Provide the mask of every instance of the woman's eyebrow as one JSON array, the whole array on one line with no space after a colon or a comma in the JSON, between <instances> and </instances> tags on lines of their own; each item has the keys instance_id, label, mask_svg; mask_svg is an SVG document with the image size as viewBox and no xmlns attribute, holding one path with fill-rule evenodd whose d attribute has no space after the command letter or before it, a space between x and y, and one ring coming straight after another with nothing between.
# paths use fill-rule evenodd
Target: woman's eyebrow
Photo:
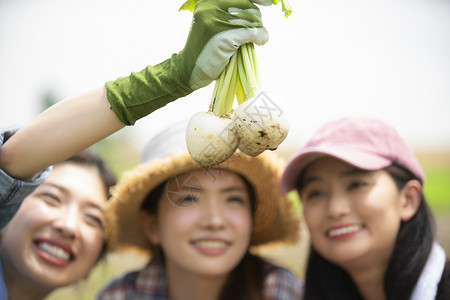
<instances>
[{"instance_id":1,"label":"woman's eyebrow","mask_svg":"<svg viewBox=\"0 0 450 300\"><path fill-rule=\"evenodd\" d=\"M92 202L93 201L88 201L88 206L95 209L99 210L101 213L106 214L106 212L104 208L96 203Z\"/></svg>"},{"instance_id":2,"label":"woman's eyebrow","mask_svg":"<svg viewBox=\"0 0 450 300\"><path fill-rule=\"evenodd\" d=\"M54 183L50 181L47 181L45 182L40 186L44 187L49 186L53 188L55 188L66 194L69 193L68 189L61 185L56 183Z\"/></svg>"},{"instance_id":3,"label":"woman's eyebrow","mask_svg":"<svg viewBox=\"0 0 450 300\"><path fill-rule=\"evenodd\" d=\"M200 192L204 190L200 187L192 185L184 184L183 185L178 187L178 190L181 191L183 190L188 191L196 191ZM238 186L228 186L230 187L226 187L220 190L222 192L245 191L244 190L246 189L244 187Z\"/></svg>"},{"instance_id":4,"label":"woman's eyebrow","mask_svg":"<svg viewBox=\"0 0 450 300\"><path fill-rule=\"evenodd\" d=\"M61 185L56 183L50 182L44 182L42 185L43 187L48 186L55 188L61 191L61 192L65 194L69 194L71 193L68 189ZM100 205L88 199L84 199L84 201L88 203L88 206L98 210L104 214L106 213L105 209Z\"/></svg>"},{"instance_id":5,"label":"woman's eyebrow","mask_svg":"<svg viewBox=\"0 0 450 300\"><path fill-rule=\"evenodd\" d=\"M370 171L356 168L355 169L351 169L340 173L338 176L341 177L346 177L354 175L365 175L369 173L370 173Z\"/></svg>"},{"instance_id":6,"label":"woman's eyebrow","mask_svg":"<svg viewBox=\"0 0 450 300\"><path fill-rule=\"evenodd\" d=\"M323 180L318 176L307 176L309 177L304 177L302 181L300 186L303 188L304 187L310 183L313 182L318 182Z\"/></svg>"},{"instance_id":7,"label":"woman's eyebrow","mask_svg":"<svg viewBox=\"0 0 450 300\"><path fill-rule=\"evenodd\" d=\"M232 192L239 191L237 192L245 191L245 188L240 186L231 186L221 189L221 192Z\"/></svg>"},{"instance_id":8,"label":"woman's eyebrow","mask_svg":"<svg viewBox=\"0 0 450 300\"><path fill-rule=\"evenodd\" d=\"M179 186L176 188L180 191L182 190L191 191L200 191L201 193L202 189L203 188L193 185L187 184L183 184Z\"/></svg>"}]
</instances>

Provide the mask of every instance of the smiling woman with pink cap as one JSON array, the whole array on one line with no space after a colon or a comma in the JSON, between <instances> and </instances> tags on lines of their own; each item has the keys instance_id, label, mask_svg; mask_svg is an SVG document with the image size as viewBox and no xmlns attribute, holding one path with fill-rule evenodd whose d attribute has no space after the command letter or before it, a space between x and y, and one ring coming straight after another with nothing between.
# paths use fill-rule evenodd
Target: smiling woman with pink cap
<instances>
[{"instance_id":1,"label":"smiling woman with pink cap","mask_svg":"<svg viewBox=\"0 0 450 300\"><path fill-rule=\"evenodd\" d=\"M450 299L450 267L443 250L435 240L434 221L422 192L425 179L424 173L412 150L393 128L378 120L358 118L344 118L325 125L291 158L282 178L282 187L285 192L296 189L302 201L303 213L311 235L311 248L306 275L305 299Z\"/></svg>"}]
</instances>

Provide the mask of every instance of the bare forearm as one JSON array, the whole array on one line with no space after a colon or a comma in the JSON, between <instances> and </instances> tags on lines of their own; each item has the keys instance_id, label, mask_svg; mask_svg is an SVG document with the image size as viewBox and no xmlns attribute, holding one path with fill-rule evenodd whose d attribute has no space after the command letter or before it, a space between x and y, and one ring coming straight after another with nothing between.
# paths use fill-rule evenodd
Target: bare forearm
<instances>
[{"instance_id":1,"label":"bare forearm","mask_svg":"<svg viewBox=\"0 0 450 300\"><path fill-rule=\"evenodd\" d=\"M23 128L9 139L3 146L0 153L0 168L14 178L27 179L39 171L57 162L64 160L124 127L111 109L110 111L105 88L101 87L83 94L68 98L47 109L28 125Z\"/></svg>"},{"instance_id":2,"label":"bare forearm","mask_svg":"<svg viewBox=\"0 0 450 300\"><path fill-rule=\"evenodd\" d=\"M105 83L106 88L100 88L87 93L64 100L45 111L30 124L11 137L2 147L0 154L0 167L11 176L25 180L42 169L73 155L120 129L124 126L119 119L125 124L132 125L138 120L169 103L207 85L217 78L239 46L250 42L262 45L268 41L268 32L263 26L259 9L250 1L200 1L194 14L195 23L193 22L183 50L158 64ZM234 4L239 4L239 10L246 13L232 14ZM108 90L108 100L105 94Z\"/></svg>"}]
</instances>

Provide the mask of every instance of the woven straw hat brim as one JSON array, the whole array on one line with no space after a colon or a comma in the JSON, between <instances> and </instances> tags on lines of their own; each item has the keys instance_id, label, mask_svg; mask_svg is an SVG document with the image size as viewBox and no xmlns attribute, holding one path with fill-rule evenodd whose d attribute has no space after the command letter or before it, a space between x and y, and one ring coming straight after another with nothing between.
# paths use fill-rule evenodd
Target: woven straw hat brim
<instances>
[{"instance_id":1,"label":"woven straw hat brim","mask_svg":"<svg viewBox=\"0 0 450 300\"><path fill-rule=\"evenodd\" d=\"M285 162L272 153L266 152L255 157L251 157L237 151L231 158L216 167L234 172L241 175L249 181L255 192L256 200L253 221L251 245L257 246L274 242L293 243L299 239L299 218L292 204L280 190L279 181ZM200 169L199 165L193 160L187 151L179 151L161 159L157 159L140 165L124 174L120 182L112 191L112 197L109 202L107 210L109 218L114 222L114 233L109 242L111 249L127 247L136 247L148 252L150 245L144 233L140 218L139 219L141 205L146 196L156 187L173 176L193 170Z\"/></svg>"}]
</instances>

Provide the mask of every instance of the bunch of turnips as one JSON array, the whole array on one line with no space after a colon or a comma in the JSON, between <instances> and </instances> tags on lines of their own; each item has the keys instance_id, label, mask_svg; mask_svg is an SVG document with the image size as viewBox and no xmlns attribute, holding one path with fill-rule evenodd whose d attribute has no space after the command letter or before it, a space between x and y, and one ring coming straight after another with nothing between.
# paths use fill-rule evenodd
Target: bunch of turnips
<instances>
[{"instance_id":1,"label":"bunch of turnips","mask_svg":"<svg viewBox=\"0 0 450 300\"><path fill-rule=\"evenodd\" d=\"M279 96L274 96L263 90L260 83L254 43L248 43L239 47L237 51L232 55L229 62L216 81L208 112L195 113L189 120L186 131L186 144L190 154L195 161L203 167L213 167L230 158L237 149L250 156L256 156L267 150L275 150L288 134L290 127L289 115L284 103ZM233 8L236 16L241 13L249 13L254 14L255 21L263 27L259 10L239 10L239 8ZM292 10L287 0L281 0L284 17L288 17ZM200 0L187 0L180 9L194 10L195 4ZM277 4L280 0L259 0L254 2L264 5ZM233 22L240 24L246 21L236 18ZM234 99L239 105L233 110ZM236 51L232 47L229 51Z\"/></svg>"}]
</instances>

